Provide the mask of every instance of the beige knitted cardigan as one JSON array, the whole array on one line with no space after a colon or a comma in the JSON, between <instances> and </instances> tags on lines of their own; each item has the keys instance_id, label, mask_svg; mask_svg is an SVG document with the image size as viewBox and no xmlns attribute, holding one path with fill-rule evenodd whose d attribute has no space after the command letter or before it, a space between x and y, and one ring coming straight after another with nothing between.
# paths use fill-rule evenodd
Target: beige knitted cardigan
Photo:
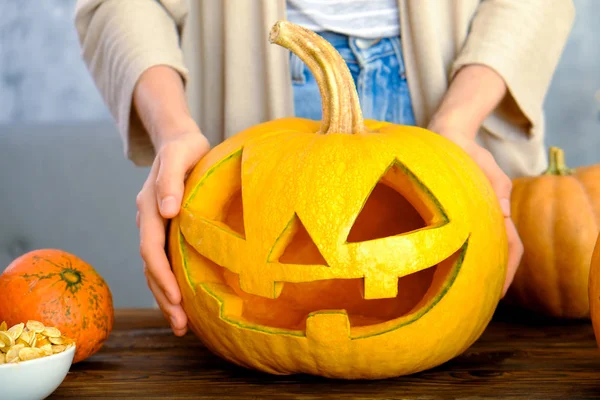
<instances>
[{"instance_id":1,"label":"beige knitted cardigan","mask_svg":"<svg viewBox=\"0 0 600 400\"><path fill-rule=\"evenodd\" d=\"M155 155L144 127L131 114L132 91L137 80L144 70L157 63L172 66L184 77L189 102L194 118L213 145L243 129L263 121L293 115L292 89L289 71L287 50L268 43L268 31L276 20L285 18L285 0L77 0L75 21L84 60L118 127L126 154L136 165L149 165ZM501 168L511 177L536 174L546 167L543 102L553 74L573 23L575 10L570 0L399 0L401 34L409 87L417 124L426 126L448 87L450 79L461 66L473 63L485 64L499 73L506 82L510 94L481 127L477 140L494 155Z\"/></svg>"}]
</instances>

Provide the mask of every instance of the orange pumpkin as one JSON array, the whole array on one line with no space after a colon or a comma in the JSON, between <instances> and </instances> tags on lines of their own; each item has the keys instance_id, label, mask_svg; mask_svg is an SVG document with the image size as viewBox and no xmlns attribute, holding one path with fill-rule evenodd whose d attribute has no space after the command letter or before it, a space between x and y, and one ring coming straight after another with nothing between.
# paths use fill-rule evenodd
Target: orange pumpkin
<instances>
[{"instance_id":1,"label":"orange pumpkin","mask_svg":"<svg viewBox=\"0 0 600 400\"><path fill-rule=\"evenodd\" d=\"M0 321L5 320L9 326L29 320L38 320L46 325L58 327L64 335L76 341L76 352L73 363L79 362L96 353L107 339L113 327L114 315L112 295L106 282L89 264L72 254L56 249L40 249L24 254L13 261L0 276Z\"/></svg>"},{"instance_id":2,"label":"orange pumpkin","mask_svg":"<svg viewBox=\"0 0 600 400\"><path fill-rule=\"evenodd\" d=\"M596 241L590 265L588 294L590 309L590 315L592 323L597 344L600 346L600 234Z\"/></svg>"},{"instance_id":3,"label":"orange pumpkin","mask_svg":"<svg viewBox=\"0 0 600 400\"><path fill-rule=\"evenodd\" d=\"M480 336L489 321L500 298L506 271L507 243L503 216L490 183L466 153L450 141L425 129L363 119L350 72L336 50L318 35L287 22L280 22L272 29L271 40L295 52L313 71L322 92L323 122L288 117L251 127L213 148L194 168L187 179L181 213L169 224L169 258L183 295L183 306L189 318L189 326L213 352L234 363L274 374L305 373L345 379L376 379L407 374L434 367L460 354Z\"/></svg>"},{"instance_id":4,"label":"orange pumpkin","mask_svg":"<svg viewBox=\"0 0 600 400\"><path fill-rule=\"evenodd\" d=\"M587 318L589 314L588 283L590 260L600 225L600 164L571 169L565 163L563 150L552 146L549 151L549 168L539 176L518 178L514 180L511 202L513 219L524 246L524 254L506 299L525 308L551 316L562 318Z\"/></svg>"}]
</instances>

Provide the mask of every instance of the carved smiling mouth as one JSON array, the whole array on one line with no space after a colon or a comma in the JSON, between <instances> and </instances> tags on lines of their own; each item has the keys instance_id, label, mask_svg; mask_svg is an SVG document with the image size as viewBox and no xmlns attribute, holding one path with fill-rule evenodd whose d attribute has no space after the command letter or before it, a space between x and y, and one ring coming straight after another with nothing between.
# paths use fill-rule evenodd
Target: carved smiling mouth
<instances>
[{"instance_id":1,"label":"carved smiling mouth","mask_svg":"<svg viewBox=\"0 0 600 400\"><path fill-rule=\"evenodd\" d=\"M398 279L398 293L396 297L380 299L364 299L364 279L334 279L295 283L285 282L279 296L273 299L247 293L240 288L239 275L197 253L181 236L181 249L187 254L182 258L192 260L193 271L186 267L189 281L199 289L221 302L221 319L243 326L284 330L292 334L304 335L307 328L307 321L315 316L330 314L334 311L347 318L349 329L374 326L382 323L407 324L417 319L439 302L456 278L468 246L468 240L452 255L434 266L405 276ZM413 231L427 226L424 220L404 197L381 182L375 188L367 201L348 238L348 242L359 242ZM320 264L325 262L305 228L300 224L297 228L291 242L279 258L280 262L292 264ZM227 225L234 229L242 227L241 196L235 196L229 205Z\"/></svg>"}]
</instances>

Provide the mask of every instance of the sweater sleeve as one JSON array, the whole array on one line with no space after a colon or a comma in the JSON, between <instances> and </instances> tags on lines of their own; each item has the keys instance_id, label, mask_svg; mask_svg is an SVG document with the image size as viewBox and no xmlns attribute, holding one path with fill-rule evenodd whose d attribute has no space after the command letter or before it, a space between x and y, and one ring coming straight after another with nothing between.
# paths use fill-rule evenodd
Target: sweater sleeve
<instances>
[{"instance_id":1,"label":"sweater sleeve","mask_svg":"<svg viewBox=\"0 0 600 400\"><path fill-rule=\"evenodd\" d=\"M453 65L451 72L451 79L462 66L470 64L483 64L495 70L505 81L509 94L484 124L487 129L503 139L525 140L533 135L543 123L543 103L553 75L569 35L576 14L572 0L482 0L471 24L471 28L464 45Z\"/></svg>"},{"instance_id":2,"label":"sweater sleeve","mask_svg":"<svg viewBox=\"0 0 600 400\"><path fill-rule=\"evenodd\" d=\"M180 43L180 35L187 13L187 3L183 0L77 0L75 11L75 25L82 51L82 56L103 99L114 119L122 139L125 155L138 166L146 166L152 163L154 156L154 150L148 134L132 106L132 97L134 88L141 74L153 65L167 65L178 71L186 84L188 77L188 72L184 64Z\"/></svg>"}]
</instances>

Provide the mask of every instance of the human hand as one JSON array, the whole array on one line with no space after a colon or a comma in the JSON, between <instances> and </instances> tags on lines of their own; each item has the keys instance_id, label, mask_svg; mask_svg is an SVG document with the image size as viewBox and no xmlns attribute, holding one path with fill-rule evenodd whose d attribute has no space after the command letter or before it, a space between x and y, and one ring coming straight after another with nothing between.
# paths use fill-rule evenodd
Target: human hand
<instances>
[{"instance_id":1,"label":"human hand","mask_svg":"<svg viewBox=\"0 0 600 400\"><path fill-rule=\"evenodd\" d=\"M144 263L144 271L148 285L156 300L164 316L168 320L175 335L182 336L187 332L187 317L181 305L181 293L172 270L165 251L166 235L166 221L176 216L179 212L184 190L184 181L188 173L208 151L210 147L207 139L197 129L174 135L165 135L165 139L156 144L157 153L148 177L137 197L136 202L138 210L136 220L140 233L140 253Z\"/></svg>"},{"instance_id":2,"label":"human hand","mask_svg":"<svg viewBox=\"0 0 600 400\"><path fill-rule=\"evenodd\" d=\"M504 297L513 280L523 254L523 245L511 217L510 203L510 199L512 188L512 182L497 164L492 154L486 149L476 143L471 134L467 135L459 130L440 126L436 120L430 125L429 129L449 139L461 147L475 162L480 167L490 182L496 195L505 218L505 223L508 241L508 258L507 273L503 289L502 296Z\"/></svg>"}]
</instances>

